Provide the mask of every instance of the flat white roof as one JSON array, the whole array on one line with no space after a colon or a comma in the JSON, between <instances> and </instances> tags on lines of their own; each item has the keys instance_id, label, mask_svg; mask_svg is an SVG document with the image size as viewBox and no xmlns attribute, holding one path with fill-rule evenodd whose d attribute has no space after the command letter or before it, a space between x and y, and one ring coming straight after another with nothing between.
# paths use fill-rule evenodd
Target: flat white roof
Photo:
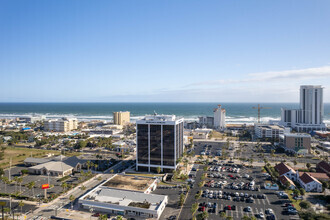
<instances>
[{"instance_id":1,"label":"flat white roof","mask_svg":"<svg viewBox=\"0 0 330 220\"><path fill-rule=\"evenodd\" d=\"M150 203L149 210L157 210L159 205L160 204L165 200L167 196L154 194L146 194L142 192L130 191L115 189L104 187L101 186L94 191L93 191L82 198L84 200L94 201L99 202L119 205L120 206L133 206L132 203L143 203L147 202Z\"/></svg>"}]
</instances>

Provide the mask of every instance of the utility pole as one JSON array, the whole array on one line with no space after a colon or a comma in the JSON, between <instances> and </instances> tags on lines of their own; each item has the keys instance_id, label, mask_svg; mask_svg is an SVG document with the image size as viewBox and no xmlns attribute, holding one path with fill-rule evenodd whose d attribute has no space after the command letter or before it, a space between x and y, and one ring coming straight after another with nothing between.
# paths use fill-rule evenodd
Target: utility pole
<instances>
[{"instance_id":1,"label":"utility pole","mask_svg":"<svg viewBox=\"0 0 330 220\"><path fill-rule=\"evenodd\" d=\"M11 168L12 162L12 158L10 158L10 162L9 173L9 178L8 176L10 182L11 180Z\"/></svg>"}]
</instances>

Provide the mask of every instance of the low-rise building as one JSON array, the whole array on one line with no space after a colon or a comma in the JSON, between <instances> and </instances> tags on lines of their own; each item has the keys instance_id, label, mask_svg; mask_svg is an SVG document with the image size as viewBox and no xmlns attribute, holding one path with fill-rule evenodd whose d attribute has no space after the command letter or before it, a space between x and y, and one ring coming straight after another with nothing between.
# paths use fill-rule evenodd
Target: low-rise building
<instances>
[{"instance_id":1,"label":"low-rise building","mask_svg":"<svg viewBox=\"0 0 330 220\"><path fill-rule=\"evenodd\" d=\"M322 161L318 163L316 167L316 170L319 172L326 173L329 177L330 175L330 165L329 163L325 161Z\"/></svg>"},{"instance_id":2,"label":"low-rise building","mask_svg":"<svg viewBox=\"0 0 330 220\"><path fill-rule=\"evenodd\" d=\"M289 166L282 162L279 164L278 164L274 167L277 172L278 172L280 177L283 176L285 176L294 181L296 181L297 177L297 175L296 171Z\"/></svg>"},{"instance_id":3,"label":"low-rise building","mask_svg":"<svg viewBox=\"0 0 330 220\"><path fill-rule=\"evenodd\" d=\"M210 133L211 133L212 129L203 128L199 129L201 128L199 128L195 129L193 132L192 130L193 138L194 139L206 139L208 138Z\"/></svg>"},{"instance_id":4,"label":"low-rise building","mask_svg":"<svg viewBox=\"0 0 330 220\"><path fill-rule=\"evenodd\" d=\"M47 131L66 132L73 130L76 130L78 127L78 120L75 118L62 118L60 119L54 119L46 121L45 121L44 125L44 129Z\"/></svg>"},{"instance_id":5,"label":"low-rise building","mask_svg":"<svg viewBox=\"0 0 330 220\"><path fill-rule=\"evenodd\" d=\"M87 160L81 159L75 156L73 157L66 157L62 155L54 157L50 158L32 158L32 157L24 159L24 163L27 167L28 165L28 170L30 174L44 175L57 176L61 177L72 174L73 170L78 172L84 167L86 167L86 164Z\"/></svg>"},{"instance_id":6,"label":"low-rise building","mask_svg":"<svg viewBox=\"0 0 330 220\"><path fill-rule=\"evenodd\" d=\"M288 188L292 190L296 188L296 187L292 180L287 177L288 176L282 175L284 176L280 176L279 179L280 183L284 186L288 185L286 184L289 183L289 187Z\"/></svg>"},{"instance_id":7,"label":"low-rise building","mask_svg":"<svg viewBox=\"0 0 330 220\"><path fill-rule=\"evenodd\" d=\"M315 178L309 174L305 172L301 173L300 174L298 170L297 172L297 182L299 183L301 187L305 189L306 192L322 192L322 183Z\"/></svg>"},{"instance_id":8,"label":"low-rise building","mask_svg":"<svg viewBox=\"0 0 330 220\"><path fill-rule=\"evenodd\" d=\"M202 127L213 128L214 126L214 117L206 116L200 116L199 118L198 116L199 122L199 126Z\"/></svg>"},{"instance_id":9,"label":"low-rise building","mask_svg":"<svg viewBox=\"0 0 330 220\"><path fill-rule=\"evenodd\" d=\"M34 123L36 122L45 120L47 118L43 115L35 115L33 116L22 116L18 118L19 123L20 122L27 123Z\"/></svg>"},{"instance_id":10,"label":"low-rise building","mask_svg":"<svg viewBox=\"0 0 330 220\"><path fill-rule=\"evenodd\" d=\"M128 218L129 217L145 219L159 219L168 202L168 197L163 195L151 194L147 189L155 189L157 180L152 178L135 176L121 175L117 174L104 183L82 196L79 200L79 205L83 208L88 210L92 209L97 212L108 213L118 215L122 215Z\"/></svg>"},{"instance_id":11,"label":"low-rise building","mask_svg":"<svg viewBox=\"0 0 330 220\"><path fill-rule=\"evenodd\" d=\"M280 135L282 135L284 134L286 130L282 127L275 125L257 124L255 124L255 134L257 138L264 138L279 139Z\"/></svg>"},{"instance_id":12,"label":"low-rise building","mask_svg":"<svg viewBox=\"0 0 330 220\"><path fill-rule=\"evenodd\" d=\"M309 134L299 133L284 133L279 136L280 138L280 145L286 149L288 151L297 152L300 150L304 149L308 150L308 153L310 153L311 145L311 137Z\"/></svg>"}]
</instances>

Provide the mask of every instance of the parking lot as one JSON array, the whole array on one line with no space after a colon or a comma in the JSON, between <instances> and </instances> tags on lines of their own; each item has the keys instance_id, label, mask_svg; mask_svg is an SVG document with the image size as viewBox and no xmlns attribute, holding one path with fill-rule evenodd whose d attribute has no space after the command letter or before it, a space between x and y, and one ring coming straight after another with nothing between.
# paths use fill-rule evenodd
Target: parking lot
<instances>
[{"instance_id":1,"label":"parking lot","mask_svg":"<svg viewBox=\"0 0 330 220\"><path fill-rule=\"evenodd\" d=\"M59 181L59 177L48 176L44 175L34 175L28 174L30 175L21 176L20 172L24 169L28 169L24 166L18 166L11 168L11 180L14 180L15 177L22 177L23 180L20 188L20 184L14 182L5 186L4 182L0 180L0 187L4 192L6 188L6 193L10 193L15 194L15 192L22 192L21 194L22 196L33 197L33 195L38 198L44 198L44 190L40 188L43 184L47 184L49 179L49 184L53 186L53 187L47 190L48 197L52 194L57 194L63 191L63 189L61 186L61 182ZM65 182L69 184L77 184L81 175L80 173L75 173L72 177L68 178ZM31 182L35 182L34 190L31 190L26 186ZM5 169L5 175L3 176L9 177L9 171Z\"/></svg>"},{"instance_id":2,"label":"parking lot","mask_svg":"<svg viewBox=\"0 0 330 220\"><path fill-rule=\"evenodd\" d=\"M204 186L199 188L196 183L194 187L202 191L202 195L198 202L199 206L197 214L206 211L209 215L209 219L220 219L221 212L225 212L226 216L230 216L236 219L240 219L244 216L255 217L261 219L289 219L293 217L292 215L287 215L283 206L289 200L279 199L275 191L263 189L263 185L268 176L262 174L260 167L248 168L240 165L218 161L211 164L206 172L203 171L203 165L197 172L201 175L207 173ZM180 219L190 219L186 216L180 216Z\"/></svg>"}]
</instances>

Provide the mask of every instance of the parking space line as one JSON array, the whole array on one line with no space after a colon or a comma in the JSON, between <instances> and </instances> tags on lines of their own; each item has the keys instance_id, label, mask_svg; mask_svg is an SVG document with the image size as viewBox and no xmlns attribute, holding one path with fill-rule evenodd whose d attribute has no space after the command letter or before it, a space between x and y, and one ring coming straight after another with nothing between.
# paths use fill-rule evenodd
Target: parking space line
<instances>
[{"instance_id":1,"label":"parking space line","mask_svg":"<svg viewBox=\"0 0 330 220\"><path fill-rule=\"evenodd\" d=\"M236 218L239 218L238 209L236 212Z\"/></svg>"},{"instance_id":2,"label":"parking space line","mask_svg":"<svg viewBox=\"0 0 330 220\"><path fill-rule=\"evenodd\" d=\"M268 196L266 194L266 200L268 205L270 205L270 203L268 199Z\"/></svg>"}]
</instances>

